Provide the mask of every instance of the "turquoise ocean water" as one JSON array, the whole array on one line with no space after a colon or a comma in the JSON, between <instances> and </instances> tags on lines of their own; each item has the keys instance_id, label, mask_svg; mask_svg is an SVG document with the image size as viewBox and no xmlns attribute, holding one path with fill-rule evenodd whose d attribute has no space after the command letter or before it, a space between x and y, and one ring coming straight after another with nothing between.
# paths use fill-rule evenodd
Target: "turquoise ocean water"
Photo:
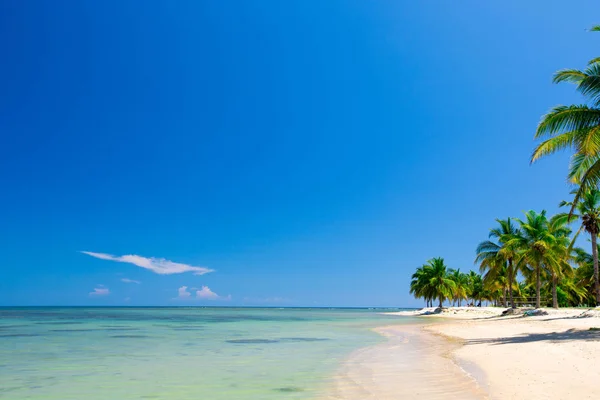
<instances>
[{"instance_id":1,"label":"turquoise ocean water","mask_svg":"<svg viewBox=\"0 0 600 400\"><path fill-rule=\"evenodd\" d=\"M374 327L395 323L409 323L412 319L380 315L381 310L348 309L202 308L0 308L0 399L89 400L168 399L255 400L316 398L327 390L329 380L346 357L355 349L375 344L384 339L370 329Z\"/></svg>"}]
</instances>

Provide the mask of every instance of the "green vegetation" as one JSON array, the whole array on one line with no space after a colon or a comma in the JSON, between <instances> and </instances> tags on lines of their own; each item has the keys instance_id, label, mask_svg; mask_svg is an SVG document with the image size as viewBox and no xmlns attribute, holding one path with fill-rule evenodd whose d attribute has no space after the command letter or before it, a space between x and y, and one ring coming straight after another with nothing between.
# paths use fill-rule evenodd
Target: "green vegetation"
<instances>
[{"instance_id":1,"label":"green vegetation","mask_svg":"<svg viewBox=\"0 0 600 400\"><path fill-rule=\"evenodd\" d=\"M439 300L439 306L442 307L443 302L447 299L457 295L457 286L446 267L443 258L433 258L420 268L413 274L410 290L416 297L424 297L430 306L436 298Z\"/></svg>"},{"instance_id":2,"label":"green vegetation","mask_svg":"<svg viewBox=\"0 0 600 400\"><path fill-rule=\"evenodd\" d=\"M438 300L440 308L445 300L460 305L464 299L478 305L481 301L491 301L497 305L516 307L523 304L534 304L537 308L551 304L555 308L566 306L600 306L600 278L598 254L600 248L597 243L600 223L600 56L589 61L585 70L565 69L557 72L552 80L556 83L567 82L574 84L585 100L584 104L553 107L541 120L533 138L542 140L535 149L531 157L532 163L540 158L569 148L573 152L567 175L568 181L577 188L571 192L572 200L560 202L559 207L568 206L569 211L548 218L546 211L527 211L523 219L497 219L497 226L490 230L488 240L482 241L476 248L475 263L479 265L481 275L471 270L468 274L446 267L443 258L433 258L414 272L410 286L410 293L416 297L425 299L427 306L433 306L433 301ZM582 232L591 238L591 254L575 245ZM576 226L577 232L572 236L571 225ZM600 25L590 30L600 33Z\"/></svg>"}]
</instances>

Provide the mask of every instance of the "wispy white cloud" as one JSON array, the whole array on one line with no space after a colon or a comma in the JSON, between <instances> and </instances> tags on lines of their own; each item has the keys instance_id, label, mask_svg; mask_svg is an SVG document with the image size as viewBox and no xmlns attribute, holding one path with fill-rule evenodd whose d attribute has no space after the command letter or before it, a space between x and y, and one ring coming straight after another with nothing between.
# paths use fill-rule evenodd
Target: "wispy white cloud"
<instances>
[{"instance_id":1,"label":"wispy white cloud","mask_svg":"<svg viewBox=\"0 0 600 400\"><path fill-rule=\"evenodd\" d=\"M127 278L122 278L121 281L125 283L129 283L140 284L142 283L139 281Z\"/></svg>"},{"instance_id":2,"label":"wispy white cloud","mask_svg":"<svg viewBox=\"0 0 600 400\"><path fill-rule=\"evenodd\" d=\"M191 288L191 290L195 290L195 297L193 297L191 292L189 292L187 286L181 286L178 290L177 300L224 300L226 301L231 300L231 295L225 296L220 296L216 293L211 290L208 286L202 286L202 289Z\"/></svg>"},{"instance_id":3,"label":"wispy white cloud","mask_svg":"<svg viewBox=\"0 0 600 400\"><path fill-rule=\"evenodd\" d=\"M102 296L106 296L110 294L110 290L108 288L101 286L103 285L98 285L98 287L94 288L92 292L89 292L89 296L94 297Z\"/></svg>"},{"instance_id":4,"label":"wispy white cloud","mask_svg":"<svg viewBox=\"0 0 600 400\"><path fill-rule=\"evenodd\" d=\"M81 251L81 253L100 259L132 264L150 270L155 273L163 275L178 274L187 272L191 272L195 275L203 275L207 273L214 272L212 269L175 262L161 258L148 257L144 257L136 255L130 255L116 256L104 253L100 253L85 251Z\"/></svg>"}]
</instances>

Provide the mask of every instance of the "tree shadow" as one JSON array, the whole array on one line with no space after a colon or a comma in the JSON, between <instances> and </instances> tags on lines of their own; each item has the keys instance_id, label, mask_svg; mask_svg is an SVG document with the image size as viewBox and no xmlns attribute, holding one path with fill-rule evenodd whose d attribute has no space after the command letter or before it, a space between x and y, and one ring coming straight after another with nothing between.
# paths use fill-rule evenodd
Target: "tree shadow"
<instances>
[{"instance_id":1,"label":"tree shadow","mask_svg":"<svg viewBox=\"0 0 600 400\"><path fill-rule=\"evenodd\" d=\"M507 337L484 339L472 339L464 341L465 345L488 344L496 345L509 344L525 343L546 341L555 343L580 340L591 341L600 341L600 329L582 330L570 329L563 332L539 333L534 333L511 337Z\"/></svg>"}]
</instances>

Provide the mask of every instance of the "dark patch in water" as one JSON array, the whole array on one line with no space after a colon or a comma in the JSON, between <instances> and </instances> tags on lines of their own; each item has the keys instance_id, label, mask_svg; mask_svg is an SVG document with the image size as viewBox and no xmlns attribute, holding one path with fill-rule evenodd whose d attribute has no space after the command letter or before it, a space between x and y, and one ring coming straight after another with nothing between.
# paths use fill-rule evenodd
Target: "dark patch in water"
<instances>
[{"instance_id":1,"label":"dark patch in water","mask_svg":"<svg viewBox=\"0 0 600 400\"><path fill-rule=\"evenodd\" d=\"M194 327L192 326L188 327L182 326L184 327L172 327L173 330L180 331L199 331L204 329L205 328L199 327Z\"/></svg>"},{"instance_id":2,"label":"dark patch in water","mask_svg":"<svg viewBox=\"0 0 600 400\"><path fill-rule=\"evenodd\" d=\"M14 324L12 325L0 325L0 330L4 329L8 329L17 328L26 327L30 325L22 324Z\"/></svg>"},{"instance_id":3,"label":"dark patch in water","mask_svg":"<svg viewBox=\"0 0 600 400\"><path fill-rule=\"evenodd\" d=\"M275 391L282 392L290 393L293 392L300 392L304 391L304 389L296 387L281 387L283 388L278 388L274 389Z\"/></svg>"},{"instance_id":4,"label":"dark patch in water","mask_svg":"<svg viewBox=\"0 0 600 400\"><path fill-rule=\"evenodd\" d=\"M298 337L292 337L290 338L281 338L281 340L295 342L308 342L327 341L331 339L325 338L318 338L304 337L306 338Z\"/></svg>"},{"instance_id":5,"label":"dark patch in water","mask_svg":"<svg viewBox=\"0 0 600 400\"><path fill-rule=\"evenodd\" d=\"M140 329L138 328L137 328L115 327L113 328L86 328L76 329L78 328L72 329L52 329L49 331L54 332L86 332L97 331L101 332L110 331L136 331Z\"/></svg>"},{"instance_id":6,"label":"dark patch in water","mask_svg":"<svg viewBox=\"0 0 600 400\"><path fill-rule=\"evenodd\" d=\"M229 343L240 344L263 344L276 343L280 342L278 340L266 339L234 339L230 340L225 341Z\"/></svg>"},{"instance_id":7,"label":"dark patch in water","mask_svg":"<svg viewBox=\"0 0 600 400\"><path fill-rule=\"evenodd\" d=\"M40 334L26 333L13 333L11 334L0 334L0 337L32 337L41 336Z\"/></svg>"},{"instance_id":8,"label":"dark patch in water","mask_svg":"<svg viewBox=\"0 0 600 400\"><path fill-rule=\"evenodd\" d=\"M131 326L115 325L100 325L101 328L132 328Z\"/></svg>"},{"instance_id":9,"label":"dark patch in water","mask_svg":"<svg viewBox=\"0 0 600 400\"><path fill-rule=\"evenodd\" d=\"M18 390L22 388L20 387L8 387L6 388L0 388L0 393L5 393Z\"/></svg>"},{"instance_id":10,"label":"dark patch in water","mask_svg":"<svg viewBox=\"0 0 600 400\"><path fill-rule=\"evenodd\" d=\"M79 321L54 321L52 322L35 322L36 325L69 325L82 324L85 322Z\"/></svg>"},{"instance_id":11,"label":"dark patch in water","mask_svg":"<svg viewBox=\"0 0 600 400\"><path fill-rule=\"evenodd\" d=\"M144 335L114 335L109 337L113 338L147 338L150 336Z\"/></svg>"},{"instance_id":12,"label":"dark patch in water","mask_svg":"<svg viewBox=\"0 0 600 400\"><path fill-rule=\"evenodd\" d=\"M141 329L137 328L118 327L112 327L108 328L99 329L97 330L108 331L138 331Z\"/></svg>"}]
</instances>

